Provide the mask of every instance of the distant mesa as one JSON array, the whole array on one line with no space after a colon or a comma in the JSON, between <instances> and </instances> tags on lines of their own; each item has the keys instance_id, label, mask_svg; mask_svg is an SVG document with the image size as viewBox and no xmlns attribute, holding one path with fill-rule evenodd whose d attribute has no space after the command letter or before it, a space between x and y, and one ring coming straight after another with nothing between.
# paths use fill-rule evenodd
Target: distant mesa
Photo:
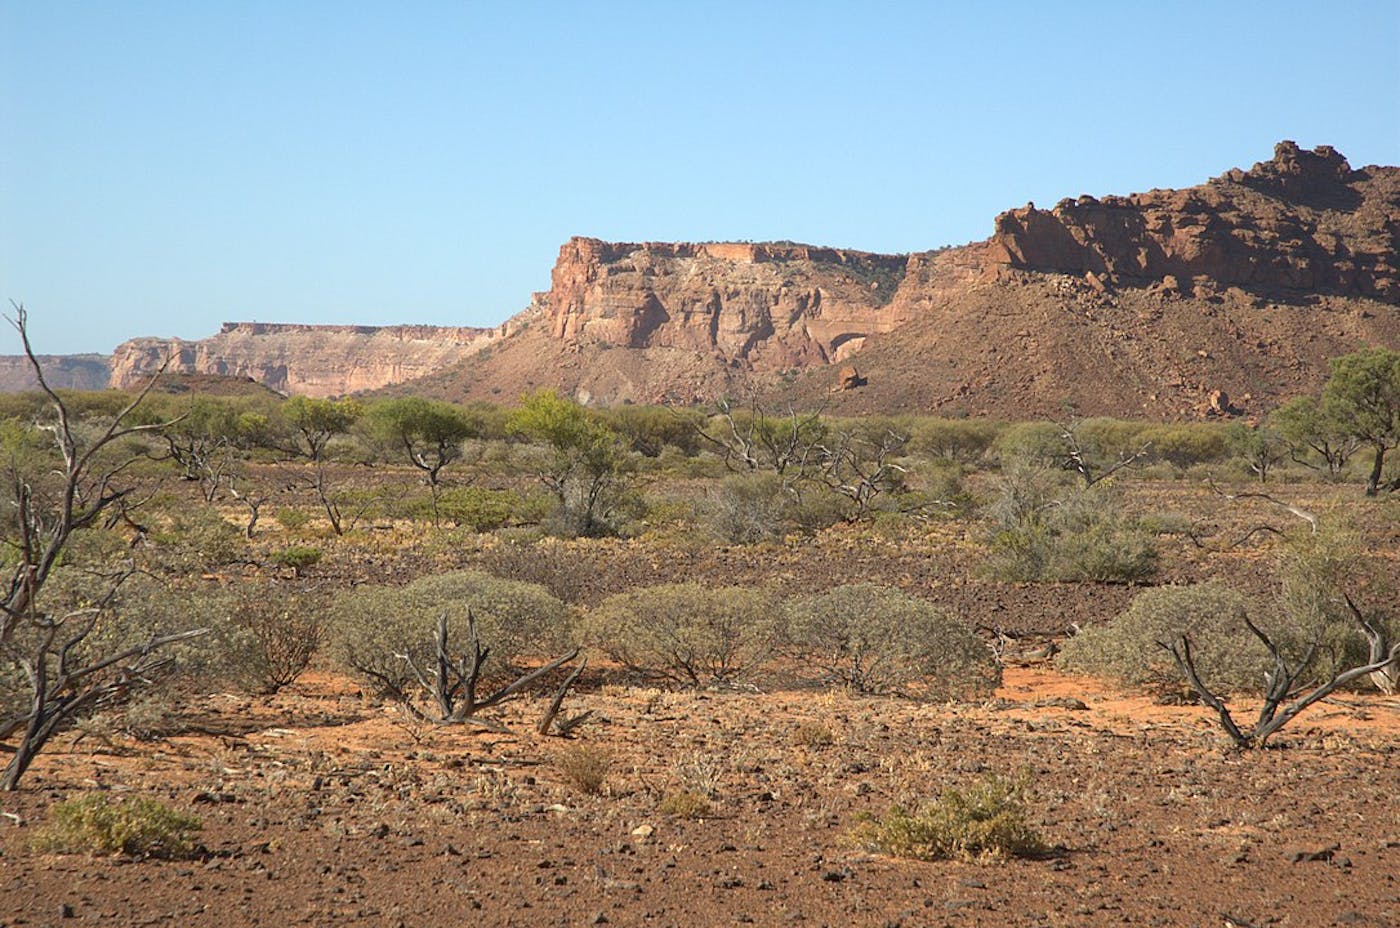
<instances>
[{"instance_id":1,"label":"distant mesa","mask_svg":"<svg viewBox=\"0 0 1400 928\"><path fill-rule=\"evenodd\" d=\"M150 374L170 352L177 372L251 378L281 392L320 396L381 389L506 403L528 389L550 387L599 404L703 401L753 389L787 401L850 412L903 411L1014 417L1056 413L1068 399L1085 412L1170 418L1236 414L1229 397L1250 397L1250 415L1323 381L1326 359L1366 344L1400 345L1400 168L1354 167L1328 145L1307 151L1285 140L1268 160L1186 189L1063 200L1048 210L1029 205L997 215L990 239L960 247L892 256L788 242L621 243L576 236L561 247L548 290L496 329L227 323L216 336L195 341L137 338L118 347L109 361L111 384L126 387ZM58 361L65 375L91 386L100 381L101 359Z\"/></svg>"}]
</instances>

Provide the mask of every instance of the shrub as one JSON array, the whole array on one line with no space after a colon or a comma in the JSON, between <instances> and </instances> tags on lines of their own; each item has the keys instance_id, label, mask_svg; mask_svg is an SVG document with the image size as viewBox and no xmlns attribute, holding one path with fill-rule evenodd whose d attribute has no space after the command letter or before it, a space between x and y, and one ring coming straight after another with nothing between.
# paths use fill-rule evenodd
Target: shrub
<instances>
[{"instance_id":1,"label":"shrub","mask_svg":"<svg viewBox=\"0 0 1400 928\"><path fill-rule=\"evenodd\" d=\"M254 588L240 587L233 595L233 621L251 638L247 670L255 676L260 689L266 692L275 692L295 681L310 663L325 636L324 601L321 597L290 592L279 586L262 585Z\"/></svg>"},{"instance_id":2,"label":"shrub","mask_svg":"<svg viewBox=\"0 0 1400 928\"><path fill-rule=\"evenodd\" d=\"M172 514L168 527L153 532L150 536L151 546L155 561L167 570L178 573L210 570L236 562L247 556L247 545L242 531L210 508L196 507Z\"/></svg>"},{"instance_id":3,"label":"shrub","mask_svg":"<svg viewBox=\"0 0 1400 928\"><path fill-rule=\"evenodd\" d=\"M119 854L137 857L189 857L193 851L190 834L202 828L199 819L176 811L152 799L136 798L113 802L103 795L93 794L64 801L52 806L50 819L33 841L37 850L62 853Z\"/></svg>"},{"instance_id":4,"label":"shrub","mask_svg":"<svg viewBox=\"0 0 1400 928\"><path fill-rule=\"evenodd\" d=\"M403 655L410 655L416 666L427 667L434 660L432 630L439 615L447 614L451 640L461 643L468 641L467 610L472 610L483 645L489 646L496 671L508 670L520 656L550 656L565 645L568 630L566 606L541 587L468 569L419 578L403 587L365 587L340 594L334 604L332 638L334 653L344 665L385 690L402 690L413 682L413 673Z\"/></svg>"},{"instance_id":5,"label":"shrub","mask_svg":"<svg viewBox=\"0 0 1400 928\"><path fill-rule=\"evenodd\" d=\"M816 748L831 746L835 743L835 734L826 726L820 723L804 723L799 725L794 732L793 739L795 743L803 747Z\"/></svg>"},{"instance_id":6,"label":"shrub","mask_svg":"<svg viewBox=\"0 0 1400 928\"><path fill-rule=\"evenodd\" d=\"M584 615L580 629L582 639L631 669L692 686L732 681L752 672L771 654L777 637L771 599L763 593L740 587L709 587L696 583L682 583L639 589L612 596Z\"/></svg>"},{"instance_id":7,"label":"shrub","mask_svg":"<svg viewBox=\"0 0 1400 928\"><path fill-rule=\"evenodd\" d=\"M913 425L910 445L912 451L967 465L975 464L983 458L996 440L1002 425L985 420L965 419L921 419Z\"/></svg>"},{"instance_id":8,"label":"shrub","mask_svg":"<svg viewBox=\"0 0 1400 928\"><path fill-rule=\"evenodd\" d=\"M1000 682L1000 670L990 650L973 633L928 602L895 589L864 583L838 587L817 595L793 599L784 604L787 640L796 659L819 670L824 680L834 680L866 693L901 692L929 699L990 694Z\"/></svg>"},{"instance_id":9,"label":"shrub","mask_svg":"<svg viewBox=\"0 0 1400 928\"><path fill-rule=\"evenodd\" d=\"M612 757L608 752L593 746L581 744L568 747L559 752L554 759L554 763L568 784L585 794L594 795L601 792L612 765Z\"/></svg>"},{"instance_id":10,"label":"shrub","mask_svg":"<svg viewBox=\"0 0 1400 928\"><path fill-rule=\"evenodd\" d=\"M281 526L289 531L299 531L312 521L313 517L308 513L297 508L284 507L276 510L273 517Z\"/></svg>"},{"instance_id":11,"label":"shrub","mask_svg":"<svg viewBox=\"0 0 1400 928\"><path fill-rule=\"evenodd\" d=\"M308 546L294 545L273 554L270 559L279 566L292 569L295 575L300 577L306 569L318 563L323 555L321 549Z\"/></svg>"},{"instance_id":12,"label":"shrub","mask_svg":"<svg viewBox=\"0 0 1400 928\"><path fill-rule=\"evenodd\" d=\"M704 509L707 525L720 540L735 544L750 544L781 539L793 524L798 505L797 498L780 475L767 473L729 475L711 489Z\"/></svg>"},{"instance_id":13,"label":"shrub","mask_svg":"<svg viewBox=\"0 0 1400 928\"><path fill-rule=\"evenodd\" d=\"M999 859L1045 853L1045 845L1033 827L1027 823L1024 808L1025 780L1005 780L993 773L964 790L947 788L938 799L911 811L895 806L879 819L868 820L855 829L853 836L859 843L881 853L920 860Z\"/></svg>"},{"instance_id":14,"label":"shrub","mask_svg":"<svg viewBox=\"0 0 1400 928\"><path fill-rule=\"evenodd\" d=\"M665 794L658 806L658 811L662 814L679 818L696 819L705 818L711 814L712 808L710 800L699 793L687 789Z\"/></svg>"},{"instance_id":15,"label":"shrub","mask_svg":"<svg viewBox=\"0 0 1400 928\"><path fill-rule=\"evenodd\" d=\"M1159 560L1151 533L1120 513L1112 488L1101 483L1088 489L1071 486L1065 474L1034 467L1012 467L1002 476L997 497L987 509L991 545L990 572L997 578L1016 581L1046 580L1108 582L1142 582L1156 575Z\"/></svg>"},{"instance_id":16,"label":"shrub","mask_svg":"<svg viewBox=\"0 0 1400 928\"><path fill-rule=\"evenodd\" d=\"M1163 689L1179 689L1185 684L1169 653L1159 645L1189 635L1197 666L1205 683L1213 688L1235 691L1256 687L1264 672L1270 668L1270 658L1262 644L1249 633L1243 621L1249 604L1244 596L1213 581L1197 585L1163 587L1141 592L1125 612L1108 624L1087 628L1066 641L1057 661L1063 669L1114 678L1125 683Z\"/></svg>"}]
</instances>

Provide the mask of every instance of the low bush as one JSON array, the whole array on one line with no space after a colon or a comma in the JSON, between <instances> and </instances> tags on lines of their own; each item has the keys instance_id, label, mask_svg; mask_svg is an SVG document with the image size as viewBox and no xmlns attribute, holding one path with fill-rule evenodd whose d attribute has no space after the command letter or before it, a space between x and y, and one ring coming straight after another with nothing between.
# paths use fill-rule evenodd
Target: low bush
<instances>
[{"instance_id":1,"label":"low bush","mask_svg":"<svg viewBox=\"0 0 1400 928\"><path fill-rule=\"evenodd\" d=\"M590 795L600 794L612 765L612 756L601 748L584 744L579 744L562 749L554 758L554 764L569 785L581 792Z\"/></svg>"},{"instance_id":2,"label":"low bush","mask_svg":"<svg viewBox=\"0 0 1400 928\"><path fill-rule=\"evenodd\" d=\"M711 801L702 794L688 790L681 790L665 794L658 805L658 810L661 814L678 818L697 819L708 817L712 811Z\"/></svg>"},{"instance_id":3,"label":"low bush","mask_svg":"<svg viewBox=\"0 0 1400 928\"><path fill-rule=\"evenodd\" d=\"M318 563L324 557L321 549L309 546L295 545L272 554L270 559L275 565L290 568L298 578L308 569Z\"/></svg>"},{"instance_id":4,"label":"low bush","mask_svg":"<svg viewBox=\"0 0 1400 928\"><path fill-rule=\"evenodd\" d=\"M141 798L113 801L100 794L91 794L57 803L51 808L49 820L36 835L33 843L38 850L61 853L120 854L135 857L157 857L176 858L189 857L193 854L192 834L201 828L200 819L178 812L154 800Z\"/></svg>"},{"instance_id":5,"label":"low bush","mask_svg":"<svg viewBox=\"0 0 1400 928\"><path fill-rule=\"evenodd\" d=\"M818 681L842 683L862 693L900 693L931 699L988 695L1000 683L1000 670L989 648L969 629L949 617L931 603L895 589L864 583L838 587L817 595L792 599L784 604L786 645L800 665L818 671Z\"/></svg>"},{"instance_id":6,"label":"low bush","mask_svg":"<svg viewBox=\"0 0 1400 928\"><path fill-rule=\"evenodd\" d=\"M1148 581L1157 574L1159 557L1150 532L1121 513L1112 488L1101 483L1087 490L1071 484L1067 474L1034 467L1015 467L1003 474L995 500L987 507L991 553L988 569L995 578L1016 581L1078 581L1130 583Z\"/></svg>"},{"instance_id":7,"label":"low bush","mask_svg":"<svg viewBox=\"0 0 1400 928\"><path fill-rule=\"evenodd\" d=\"M759 591L736 587L709 587L693 582L638 589L612 596L584 614L580 624L580 638L631 669L682 684L696 686L734 681L755 672L773 651L777 636L772 599Z\"/></svg>"},{"instance_id":8,"label":"low bush","mask_svg":"<svg viewBox=\"0 0 1400 928\"><path fill-rule=\"evenodd\" d=\"M880 853L919 860L998 859L1038 855L1045 852L1046 845L1026 819L1024 804L1026 787L1024 779L1010 780L992 774L962 790L951 788L944 790L939 798L911 811L895 806L881 818L868 820L857 826L852 837L860 844Z\"/></svg>"},{"instance_id":9,"label":"low bush","mask_svg":"<svg viewBox=\"0 0 1400 928\"><path fill-rule=\"evenodd\" d=\"M748 544L780 540L794 527L798 503L797 497L779 475L768 473L730 475L711 488L703 510L707 525L719 540L734 544Z\"/></svg>"},{"instance_id":10,"label":"low bush","mask_svg":"<svg viewBox=\"0 0 1400 928\"><path fill-rule=\"evenodd\" d=\"M339 594L334 602L331 635L334 655L342 664L385 691L403 691L416 681L407 656L420 668L427 668L434 659L433 629L439 616L447 615L451 640L463 647L468 640L467 611L472 611L483 646L491 647L489 671L506 672L521 656L552 657L568 645L567 607L542 587L473 570L461 570L420 578L402 587L364 587Z\"/></svg>"},{"instance_id":11,"label":"low bush","mask_svg":"<svg viewBox=\"0 0 1400 928\"><path fill-rule=\"evenodd\" d=\"M1164 690L1180 690L1186 684L1169 653L1160 644L1189 636L1201 679L1212 688L1235 692L1256 687L1271 663L1267 650L1248 630L1243 621L1250 604L1243 595L1213 581L1196 585L1162 587L1141 592L1124 613L1105 625L1088 627L1065 642L1057 662L1064 670L1108 677L1129 684Z\"/></svg>"}]
</instances>

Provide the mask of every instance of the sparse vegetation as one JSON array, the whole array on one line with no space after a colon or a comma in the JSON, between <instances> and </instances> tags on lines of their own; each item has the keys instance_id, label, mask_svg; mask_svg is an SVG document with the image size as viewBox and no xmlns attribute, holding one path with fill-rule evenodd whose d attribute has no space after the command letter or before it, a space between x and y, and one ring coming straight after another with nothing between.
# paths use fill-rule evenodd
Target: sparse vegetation
<instances>
[{"instance_id":1,"label":"sparse vegetation","mask_svg":"<svg viewBox=\"0 0 1400 928\"><path fill-rule=\"evenodd\" d=\"M49 819L34 838L34 847L45 852L175 858L193 856L193 836L202 826L197 817L176 811L157 801L140 797L114 801L101 794L89 795L56 803L49 811Z\"/></svg>"},{"instance_id":2,"label":"sparse vegetation","mask_svg":"<svg viewBox=\"0 0 1400 928\"><path fill-rule=\"evenodd\" d=\"M602 792L613 763L612 755L602 748L588 744L577 744L565 748L558 752L554 759L555 766L568 784L578 791L588 795L595 795Z\"/></svg>"},{"instance_id":3,"label":"sparse vegetation","mask_svg":"<svg viewBox=\"0 0 1400 928\"><path fill-rule=\"evenodd\" d=\"M1025 803L1026 779L1006 779L993 773L965 788L948 788L936 799L911 810L897 806L890 808L882 818L866 820L854 830L853 836L858 843L885 854L922 860L999 859L1040 855L1046 851L1046 844L1026 819Z\"/></svg>"}]
</instances>

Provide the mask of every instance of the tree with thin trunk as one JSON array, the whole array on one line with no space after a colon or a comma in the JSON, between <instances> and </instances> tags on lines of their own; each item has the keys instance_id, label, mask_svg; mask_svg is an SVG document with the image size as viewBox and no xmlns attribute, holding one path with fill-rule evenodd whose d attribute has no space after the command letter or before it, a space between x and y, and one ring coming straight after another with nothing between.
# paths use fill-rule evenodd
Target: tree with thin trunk
<instances>
[{"instance_id":1,"label":"tree with thin trunk","mask_svg":"<svg viewBox=\"0 0 1400 928\"><path fill-rule=\"evenodd\" d=\"M122 477L140 453L116 453L125 438L161 431L170 422L142 423L136 416L157 378L96 429L79 428L63 399L49 385L28 339L27 314L22 305L12 303L23 350L48 405L49 417L35 427L52 438L47 450L15 440L6 442L6 481L10 495L4 539L14 566L7 581L0 585L0 659L5 679L28 691L0 703L0 750L10 755L0 779L0 790L13 790L50 739L81 714L118 702L169 661L160 653L166 646L204 633L203 629L151 636L135 645L104 651L92 635L130 569L89 573L82 606L62 607L45 591L75 534L123 514L131 504L131 486Z\"/></svg>"}]
</instances>

